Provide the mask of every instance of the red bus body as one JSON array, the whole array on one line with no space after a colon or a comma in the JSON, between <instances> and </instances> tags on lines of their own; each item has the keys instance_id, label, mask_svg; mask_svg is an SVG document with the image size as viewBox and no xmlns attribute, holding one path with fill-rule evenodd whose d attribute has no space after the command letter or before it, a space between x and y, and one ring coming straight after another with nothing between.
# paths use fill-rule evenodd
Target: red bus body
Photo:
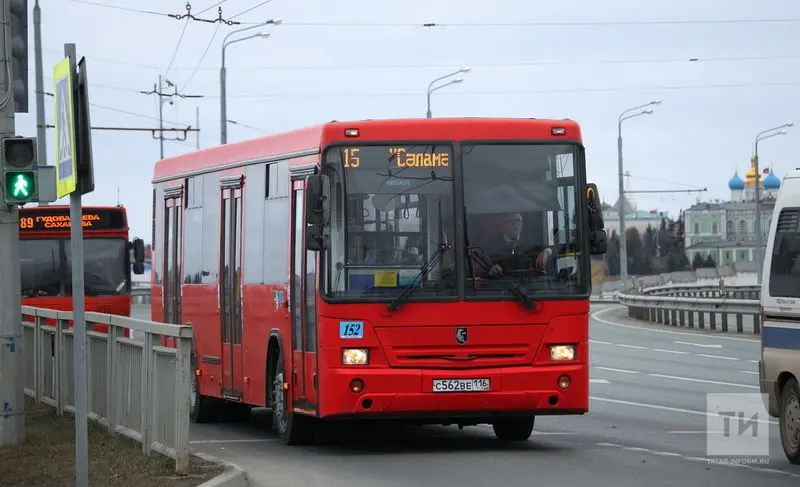
<instances>
[{"instance_id":1,"label":"red bus body","mask_svg":"<svg viewBox=\"0 0 800 487\"><path fill-rule=\"evenodd\" d=\"M22 305L65 311L71 311L73 306L70 255L70 210L68 206L42 206L20 209L19 218L22 291ZM85 287L85 311L131 316L131 268L129 230L125 207L112 207L83 207L83 220ZM106 332L108 327L96 324L95 331Z\"/></svg>"},{"instance_id":2,"label":"red bus body","mask_svg":"<svg viewBox=\"0 0 800 487\"><path fill-rule=\"evenodd\" d=\"M246 415L250 407L269 407L282 416L278 430L286 443L306 442L319 419L389 419L421 423L474 425L489 422L501 439L527 439L535 415L583 414L589 410L588 332L590 281L589 254L605 251L589 251L588 217L579 211L572 213L574 242L575 292L561 298L529 296L535 309L527 309L511 294L495 299L468 298L463 286L443 297L425 297L435 291L417 290L396 311L386 308L394 296L363 300L350 291L365 275L378 286L379 274L395 280L401 271L362 271L346 263L349 281L341 299L322 290L336 286L321 251L308 250L309 232L306 194L314 191L309 180L324 169L325 150L374 144L401 147L397 165L422 167L454 169L455 202L476 192L463 193L459 166L466 155L463 143L528 143L540 149L554 144L574 150L575 207L587 208L585 170L580 125L571 120L497 119L476 118L336 122L207 149L157 161L154 173L154 218L151 319L171 323L190 323L194 328L195 391L192 414L196 422L215 421L225 409ZM417 215L433 216L437 194L417 196ZM458 258L452 268L460 276L466 275L465 251L456 248L448 252ZM481 223L483 217L475 212L463 225ZM462 243L460 222L455 224L454 242ZM564 346L572 350L572 356L553 358ZM436 387L459 389L434 393L434 380L445 379ZM392 179L394 185L411 184L408 180ZM447 147L439 154L431 142ZM430 155L415 146L431 146ZM439 222L446 221L439 206ZM487 386L487 391L468 391Z\"/></svg>"}]
</instances>

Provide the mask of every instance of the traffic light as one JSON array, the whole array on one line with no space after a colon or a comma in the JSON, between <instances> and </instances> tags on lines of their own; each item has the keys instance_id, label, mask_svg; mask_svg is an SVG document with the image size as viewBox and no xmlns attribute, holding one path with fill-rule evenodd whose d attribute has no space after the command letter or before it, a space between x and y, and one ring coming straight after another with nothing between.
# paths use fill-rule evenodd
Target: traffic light
<instances>
[{"instance_id":1,"label":"traffic light","mask_svg":"<svg viewBox=\"0 0 800 487\"><path fill-rule=\"evenodd\" d=\"M10 0L10 19L9 23L12 66L12 80L11 87L13 94L15 113L28 113L28 100L29 96L28 77L28 0Z\"/></svg>"},{"instance_id":2,"label":"traffic light","mask_svg":"<svg viewBox=\"0 0 800 487\"><path fill-rule=\"evenodd\" d=\"M6 204L23 204L38 201L38 171L36 138L30 137L11 137L2 139L3 198Z\"/></svg>"}]
</instances>

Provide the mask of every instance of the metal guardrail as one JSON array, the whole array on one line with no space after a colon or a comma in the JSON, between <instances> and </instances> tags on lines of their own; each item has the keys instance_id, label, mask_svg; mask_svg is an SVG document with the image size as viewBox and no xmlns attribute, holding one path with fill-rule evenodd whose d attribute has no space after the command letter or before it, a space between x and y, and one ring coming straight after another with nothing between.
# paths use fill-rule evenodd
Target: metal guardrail
<instances>
[{"instance_id":1,"label":"metal guardrail","mask_svg":"<svg viewBox=\"0 0 800 487\"><path fill-rule=\"evenodd\" d=\"M142 443L143 453L149 455L153 450L175 459L175 473L186 473L189 467L189 425L192 370L190 360L193 335L191 326L166 324L101 313L86 312L86 323L108 326L108 333L87 331L88 396L89 418L107 427L111 435L121 434ZM47 309L22 306L25 371L25 393L36 400L54 406L60 416L65 411L75 414L72 313ZM138 331L144 340L125 338L125 329ZM175 338L176 348L162 346L160 337Z\"/></svg>"},{"instance_id":2,"label":"metal guardrail","mask_svg":"<svg viewBox=\"0 0 800 487\"><path fill-rule=\"evenodd\" d=\"M731 316L736 321L736 333L744 333L745 322L752 323L752 334L760 335L760 286L736 286L726 287L722 281L718 286L703 285L699 286L682 285L678 286L663 286L630 290L619 293L617 299L619 303L628 307L628 315L633 318L667 325L702 329L706 328L706 317L708 317L709 329L717 330L717 318L721 321L720 331L728 332Z\"/></svg>"}]
</instances>

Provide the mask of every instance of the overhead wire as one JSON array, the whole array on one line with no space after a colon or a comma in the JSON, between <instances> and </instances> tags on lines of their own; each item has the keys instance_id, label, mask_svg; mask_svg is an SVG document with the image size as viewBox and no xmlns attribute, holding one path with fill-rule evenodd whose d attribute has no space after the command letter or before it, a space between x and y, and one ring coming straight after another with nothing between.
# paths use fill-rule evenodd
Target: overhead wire
<instances>
[{"instance_id":1,"label":"overhead wire","mask_svg":"<svg viewBox=\"0 0 800 487\"><path fill-rule=\"evenodd\" d=\"M166 77L173 65L179 51L187 29L190 20L188 17L184 22L184 24L181 33L174 50L170 61L164 73L165 78Z\"/></svg>"},{"instance_id":2,"label":"overhead wire","mask_svg":"<svg viewBox=\"0 0 800 487\"><path fill-rule=\"evenodd\" d=\"M215 39L219 31L221 24L218 23L215 28L215 29L200 58L186 81L183 85L184 90L192 80L200 68Z\"/></svg>"},{"instance_id":3,"label":"overhead wire","mask_svg":"<svg viewBox=\"0 0 800 487\"><path fill-rule=\"evenodd\" d=\"M238 17L250 12L267 4L271 2L273 0L265 0L258 4L245 10L238 13L230 17L231 20Z\"/></svg>"}]
</instances>

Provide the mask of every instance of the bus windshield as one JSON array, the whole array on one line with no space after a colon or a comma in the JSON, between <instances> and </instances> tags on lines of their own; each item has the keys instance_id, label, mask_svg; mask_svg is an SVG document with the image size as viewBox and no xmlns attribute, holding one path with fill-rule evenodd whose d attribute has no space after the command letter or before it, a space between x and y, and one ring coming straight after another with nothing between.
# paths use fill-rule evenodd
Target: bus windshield
<instances>
[{"instance_id":1,"label":"bus windshield","mask_svg":"<svg viewBox=\"0 0 800 487\"><path fill-rule=\"evenodd\" d=\"M326 151L325 170L331 181L330 245L325 254L325 294L331 298L393 298L415 279L426 264L433 263L420 278L413 298L454 296L456 292L453 252L436 252L441 248L448 248L454 237L454 187L452 167L452 148L447 144L414 145L368 145L332 147Z\"/></svg>"},{"instance_id":2,"label":"bus windshield","mask_svg":"<svg viewBox=\"0 0 800 487\"><path fill-rule=\"evenodd\" d=\"M502 297L510 294L509 285L534 298L588 294L588 271L583 264L587 249L582 248L584 232L579 227L586 220L577 209L576 192L582 172L583 149L573 144L466 144L462 146L465 221L468 250L466 254L467 296Z\"/></svg>"},{"instance_id":3,"label":"bus windshield","mask_svg":"<svg viewBox=\"0 0 800 487\"><path fill-rule=\"evenodd\" d=\"M72 296L71 251L71 241L66 239L22 239L20 247L22 298L68 296ZM124 295L130 293L130 281L128 247L126 240L121 238L84 238L85 296L103 296Z\"/></svg>"}]
</instances>

